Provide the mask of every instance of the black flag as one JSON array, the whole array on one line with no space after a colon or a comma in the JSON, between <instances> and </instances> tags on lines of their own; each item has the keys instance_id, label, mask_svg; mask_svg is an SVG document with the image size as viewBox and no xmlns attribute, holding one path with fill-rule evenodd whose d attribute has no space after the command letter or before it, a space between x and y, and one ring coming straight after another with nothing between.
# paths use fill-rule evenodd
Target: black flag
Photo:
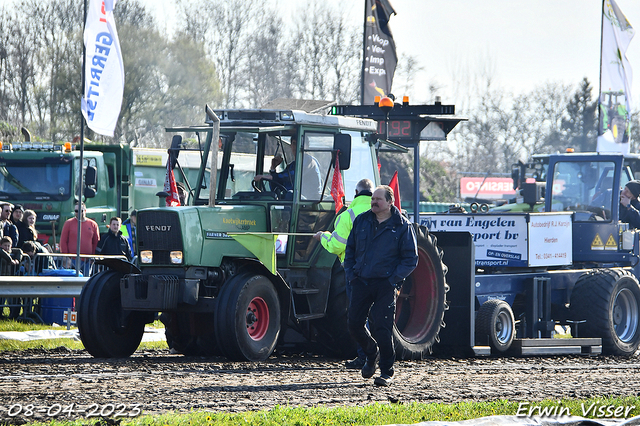
<instances>
[{"instance_id":1,"label":"black flag","mask_svg":"<svg viewBox=\"0 0 640 426\"><path fill-rule=\"evenodd\" d=\"M361 89L361 105L373 105L375 96L387 96L390 92L397 61L395 45L388 23L391 14L397 14L388 0L365 0L364 46Z\"/></svg>"}]
</instances>

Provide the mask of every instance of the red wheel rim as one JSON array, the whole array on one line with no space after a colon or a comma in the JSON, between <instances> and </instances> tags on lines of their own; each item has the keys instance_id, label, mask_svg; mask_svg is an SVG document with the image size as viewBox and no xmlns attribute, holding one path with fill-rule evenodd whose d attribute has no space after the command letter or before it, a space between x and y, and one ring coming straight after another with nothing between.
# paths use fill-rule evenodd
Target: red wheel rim
<instances>
[{"instance_id":1,"label":"red wheel rim","mask_svg":"<svg viewBox=\"0 0 640 426\"><path fill-rule=\"evenodd\" d=\"M404 285L397 301L396 318L396 323L401 316L403 309L408 309L410 313L408 318L400 331L407 341L416 343L421 342L432 328L437 315L438 295L438 283L435 266L430 257L422 248L418 247L419 262L416 268L408 279L412 281L410 286ZM409 287L410 291L405 291Z\"/></svg>"},{"instance_id":2,"label":"red wheel rim","mask_svg":"<svg viewBox=\"0 0 640 426\"><path fill-rule=\"evenodd\" d=\"M246 325L249 336L256 341L261 340L266 334L269 327L269 309L265 300L260 297L256 297L252 299L247 308L246 317Z\"/></svg>"}]
</instances>

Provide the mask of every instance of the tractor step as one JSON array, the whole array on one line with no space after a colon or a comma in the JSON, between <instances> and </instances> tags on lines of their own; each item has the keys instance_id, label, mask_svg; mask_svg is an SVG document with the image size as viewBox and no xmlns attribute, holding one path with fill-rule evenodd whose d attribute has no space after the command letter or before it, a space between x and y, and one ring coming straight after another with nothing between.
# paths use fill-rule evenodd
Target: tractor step
<instances>
[{"instance_id":1,"label":"tractor step","mask_svg":"<svg viewBox=\"0 0 640 426\"><path fill-rule=\"evenodd\" d=\"M295 318L299 320L310 320L322 318L326 315L323 314L302 314L298 315L295 315Z\"/></svg>"},{"instance_id":2,"label":"tractor step","mask_svg":"<svg viewBox=\"0 0 640 426\"><path fill-rule=\"evenodd\" d=\"M602 342L600 338L535 338L531 339L514 339L513 343L510 350L519 355L545 355L568 354L595 355L600 355L602 352Z\"/></svg>"},{"instance_id":3,"label":"tractor step","mask_svg":"<svg viewBox=\"0 0 640 426\"><path fill-rule=\"evenodd\" d=\"M295 288L295 287L290 290L295 294L316 294L320 292L320 290L316 288Z\"/></svg>"}]
</instances>

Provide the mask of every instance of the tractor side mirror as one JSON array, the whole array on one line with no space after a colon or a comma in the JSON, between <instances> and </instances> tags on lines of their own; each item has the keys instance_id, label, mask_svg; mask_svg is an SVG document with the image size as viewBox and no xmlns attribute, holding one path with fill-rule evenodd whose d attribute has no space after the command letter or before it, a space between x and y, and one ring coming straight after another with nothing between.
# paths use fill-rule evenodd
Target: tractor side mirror
<instances>
[{"instance_id":1,"label":"tractor side mirror","mask_svg":"<svg viewBox=\"0 0 640 426\"><path fill-rule=\"evenodd\" d=\"M86 187L93 186L95 186L97 181L97 171L96 167L92 166L88 166L86 169L85 174L85 182L84 182Z\"/></svg>"},{"instance_id":2,"label":"tractor side mirror","mask_svg":"<svg viewBox=\"0 0 640 426\"><path fill-rule=\"evenodd\" d=\"M339 152L339 162L340 170L345 170L349 169L350 165L351 151L351 135L339 133L334 135L334 141L333 145L334 155L335 160L335 154Z\"/></svg>"},{"instance_id":3,"label":"tractor side mirror","mask_svg":"<svg viewBox=\"0 0 640 426\"><path fill-rule=\"evenodd\" d=\"M96 196L96 192L94 188L88 187L83 191L84 199L93 198Z\"/></svg>"}]
</instances>

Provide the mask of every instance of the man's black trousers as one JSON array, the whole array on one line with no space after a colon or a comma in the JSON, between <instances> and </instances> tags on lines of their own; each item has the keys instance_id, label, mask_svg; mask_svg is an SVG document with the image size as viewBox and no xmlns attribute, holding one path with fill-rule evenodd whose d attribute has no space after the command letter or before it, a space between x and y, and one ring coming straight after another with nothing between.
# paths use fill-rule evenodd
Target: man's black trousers
<instances>
[{"instance_id":1,"label":"man's black trousers","mask_svg":"<svg viewBox=\"0 0 640 426\"><path fill-rule=\"evenodd\" d=\"M366 280L356 278L350 282L352 296L349 303L348 319L350 335L364 350L368 358L374 358L376 351L376 345L380 352L380 368L382 373L393 373L393 365L395 358L393 338L393 327L396 303L396 289L386 278ZM371 334L365 326L368 316L370 320Z\"/></svg>"}]
</instances>

